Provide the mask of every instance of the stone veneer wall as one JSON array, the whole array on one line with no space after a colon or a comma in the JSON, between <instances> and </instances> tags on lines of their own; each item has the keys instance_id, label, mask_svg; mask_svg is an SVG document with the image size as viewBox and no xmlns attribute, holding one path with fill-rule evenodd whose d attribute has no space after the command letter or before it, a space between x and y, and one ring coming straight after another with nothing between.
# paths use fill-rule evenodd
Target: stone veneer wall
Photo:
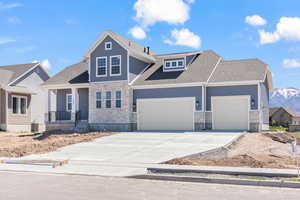
<instances>
[{"instance_id":1,"label":"stone veneer wall","mask_svg":"<svg viewBox=\"0 0 300 200\"><path fill-rule=\"evenodd\" d=\"M122 81L118 82L111 82L91 83L89 94L89 122L91 130L97 130L118 131L131 131L132 129L131 115L132 107L132 93L131 89L129 89L127 81ZM122 94L122 103L121 108L115 108L115 91L120 90ZM106 91L112 91L112 108L106 108L105 103ZM96 92L101 92L102 96L102 108L98 109L96 107Z\"/></svg>"}]
</instances>

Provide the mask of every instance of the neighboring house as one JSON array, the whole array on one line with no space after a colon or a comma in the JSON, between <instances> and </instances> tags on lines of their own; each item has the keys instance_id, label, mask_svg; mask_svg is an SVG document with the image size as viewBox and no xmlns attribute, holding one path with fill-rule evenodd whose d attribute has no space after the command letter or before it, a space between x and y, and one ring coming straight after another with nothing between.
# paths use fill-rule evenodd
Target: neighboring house
<instances>
[{"instance_id":1,"label":"neighboring house","mask_svg":"<svg viewBox=\"0 0 300 200\"><path fill-rule=\"evenodd\" d=\"M92 130L132 131L137 130L186 130L190 131L207 129L226 130L245 130L258 131L269 128L269 92L272 88L272 74L267 65L258 59L232 60L224 60L218 55L212 51L201 51L165 54L157 54L149 49L125 38L111 31L105 31L84 55L83 61L68 67L44 83L44 87L48 89L49 98L48 107L48 118L47 125L48 129L67 128L74 128L74 126L88 126Z\"/></svg>"},{"instance_id":2,"label":"neighboring house","mask_svg":"<svg viewBox=\"0 0 300 200\"><path fill-rule=\"evenodd\" d=\"M276 125L281 126L287 127L290 125L300 125L300 114L299 114L288 108L280 107L276 108L270 108L270 123L271 125L273 121L276 122Z\"/></svg>"},{"instance_id":3,"label":"neighboring house","mask_svg":"<svg viewBox=\"0 0 300 200\"><path fill-rule=\"evenodd\" d=\"M39 63L32 63L30 64L25 64L6 66L0 66L0 124L2 130L13 132L28 132L32 130L43 131L45 128L45 121L44 114L46 109L45 104L47 100L47 91L41 87L42 83L49 79L48 73L41 67Z\"/></svg>"}]
</instances>

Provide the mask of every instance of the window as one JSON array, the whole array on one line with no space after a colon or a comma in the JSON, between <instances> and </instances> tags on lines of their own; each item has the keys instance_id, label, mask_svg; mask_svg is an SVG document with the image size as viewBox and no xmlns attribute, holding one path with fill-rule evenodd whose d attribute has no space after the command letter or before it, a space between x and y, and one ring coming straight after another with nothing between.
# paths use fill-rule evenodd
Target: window
<instances>
[{"instance_id":1,"label":"window","mask_svg":"<svg viewBox=\"0 0 300 200\"><path fill-rule=\"evenodd\" d=\"M66 97L66 110L68 111L72 111L72 94L67 94Z\"/></svg>"},{"instance_id":2,"label":"window","mask_svg":"<svg viewBox=\"0 0 300 200\"><path fill-rule=\"evenodd\" d=\"M112 50L112 42L106 42L105 45L105 50Z\"/></svg>"},{"instance_id":3,"label":"window","mask_svg":"<svg viewBox=\"0 0 300 200\"><path fill-rule=\"evenodd\" d=\"M111 108L111 93L112 92L108 91L106 93L106 108Z\"/></svg>"},{"instance_id":4,"label":"window","mask_svg":"<svg viewBox=\"0 0 300 200\"><path fill-rule=\"evenodd\" d=\"M107 75L107 57L98 57L96 58L97 70L97 75L98 77L102 77Z\"/></svg>"},{"instance_id":5,"label":"window","mask_svg":"<svg viewBox=\"0 0 300 200\"><path fill-rule=\"evenodd\" d=\"M164 71L173 71L184 70L185 66L185 60L183 59L177 59L175 60L166 60L164 66Z\"/></svg>"},{"instance_id":6,"label":"window","mask_svg":"<svg viewBox=\"0 0 300 200\"><path fill-rule=\"evenodd\" d=\"M25 97L13 96L12 99L12 108L13 114L21 114L25 115L27 112L27 97Z\"/></svg>"},{"instance_id":7,"label":"window","mask_svg":"<svg viewBox=\"0 0 300 200\"><path fill-rule=\"evenodd\" d=\"M102 97L101 96L101 92L96 92L96 108L100 109L101 108L102 100L101 102Z\"/></svg>"},{"instance_id":8,"label":"window","mask_svg":"<svg viewBox=\"0 0 300 200\"><path fill-rule=\"evenodd\" d=\"M121 91L116 91L116 97L115 101L116 105L116 108L121 108Z\"/></svg>"},{"instance_id":9,"label":"window","mask_svg":"<svg viewBox=\"0 0 300 200\"><path fill-rule=\"evenodd\" d=\"M117 56L111 56L110 65L111 63L111 76L121 75L121 56L119 55Z\"/></svg>"}]
</instances>

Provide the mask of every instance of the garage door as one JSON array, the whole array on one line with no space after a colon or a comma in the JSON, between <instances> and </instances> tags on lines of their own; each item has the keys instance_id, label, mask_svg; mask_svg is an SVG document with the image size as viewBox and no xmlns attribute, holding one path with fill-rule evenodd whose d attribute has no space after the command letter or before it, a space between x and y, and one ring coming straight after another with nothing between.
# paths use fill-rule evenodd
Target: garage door
<instances>
[{"instance_id":1,"label":"garage door","mask_svg":"<svg viewBox=\"0 0 300 200\"><path fill-rule=\"evenodd\" d=\"M250 100L250 96L225 96L227 97L221 96L223 97L212 97L212 116L213 120L212 125L213 125L213 129L218 130L249 130L249 118Z\"/></svg>"},{"instance_id":2,"label":"garage door","mask_svg":"<svg viewBox=\"0 0 300 200\"><path fill-rule=\"evenodd\" d=\"M137 99L138 123L138 130L194 130L194 118L195 98L159 98L155 99Z\"/></svg>"}]
</instances>

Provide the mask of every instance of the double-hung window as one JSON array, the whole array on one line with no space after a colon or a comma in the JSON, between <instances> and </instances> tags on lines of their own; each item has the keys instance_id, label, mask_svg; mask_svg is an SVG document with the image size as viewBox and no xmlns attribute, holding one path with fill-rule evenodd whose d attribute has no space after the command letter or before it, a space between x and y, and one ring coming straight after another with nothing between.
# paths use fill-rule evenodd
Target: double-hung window
<instances>
[{"instance_id":1,"label":"double-hung window","mask_svg":"<svg viewBox=\"0 0 300 200\"><path fill-rule=\"evenodd\" d=\"M111 91L107 91L106 94L106 98L105 105L106 103L106 108L111 108L111 97L112 99Z\"/></svg>"},{"instance_id":2,"label":"double-hung window","mask_svg":"<svg viewBox=\"0 0 300 200\"><path fill-rule=\"evenodd\" d=\"M121 108L121 91L116 91L116 95L115 104L116 108Z\"/></svg>"},{"instance_id":3,"label":"double-hung window","mask_svg":"<svg viewBox=\"0 0 300 200\"><path fill-rule=\"evenodd\" d=\"M101 92L96 92L96 108L100 109L102 105L101 106L102 102L102 99Z\"/></svg>"},{"instance_id":4,"label":"double-hung window","mask_svg":"<svg viewBox=\"0 0 300 200\"><path fill-rule=\"evenodd\" d=\"M73 103L72 94L67 94L66 97L66 111L72 111L72 105L73 107L72 103L73 105L72 101Z\"/></svg>"},{"instance_id":5,"label":"double-hung window","mask_svg":"<svg viewBox=\"0 0 300 200\"><path fill-rule=\"evenodd\" d=\"M110 59L110 64L111 66L110 69L111 67L110 71L111 69L110 75L113 76L117 76L121 75L121 55L117 55L119 56L111 56Z\"/></svg>"},{"instance_id":6,"label":"double-hung window","mask_svg":"<svg viewBox=\"0 0 300 200\"><path fill-rule=\"evenodd\" d=\"M97 57L96 60L96 67L97 65L96 75L99 77L107 76L107 57Z\"/></svg>"},{"instance_id":7,"label":"double-hung window","mask_svg":"<svg viewBox=\"0 0 300 200\"><path fill-rule=\"evenodd\" d=\"M27 112L27 97L13 96L12 99L12 108L13 114L21 114L25 115Z\"/></svg>"}]
</instances>

